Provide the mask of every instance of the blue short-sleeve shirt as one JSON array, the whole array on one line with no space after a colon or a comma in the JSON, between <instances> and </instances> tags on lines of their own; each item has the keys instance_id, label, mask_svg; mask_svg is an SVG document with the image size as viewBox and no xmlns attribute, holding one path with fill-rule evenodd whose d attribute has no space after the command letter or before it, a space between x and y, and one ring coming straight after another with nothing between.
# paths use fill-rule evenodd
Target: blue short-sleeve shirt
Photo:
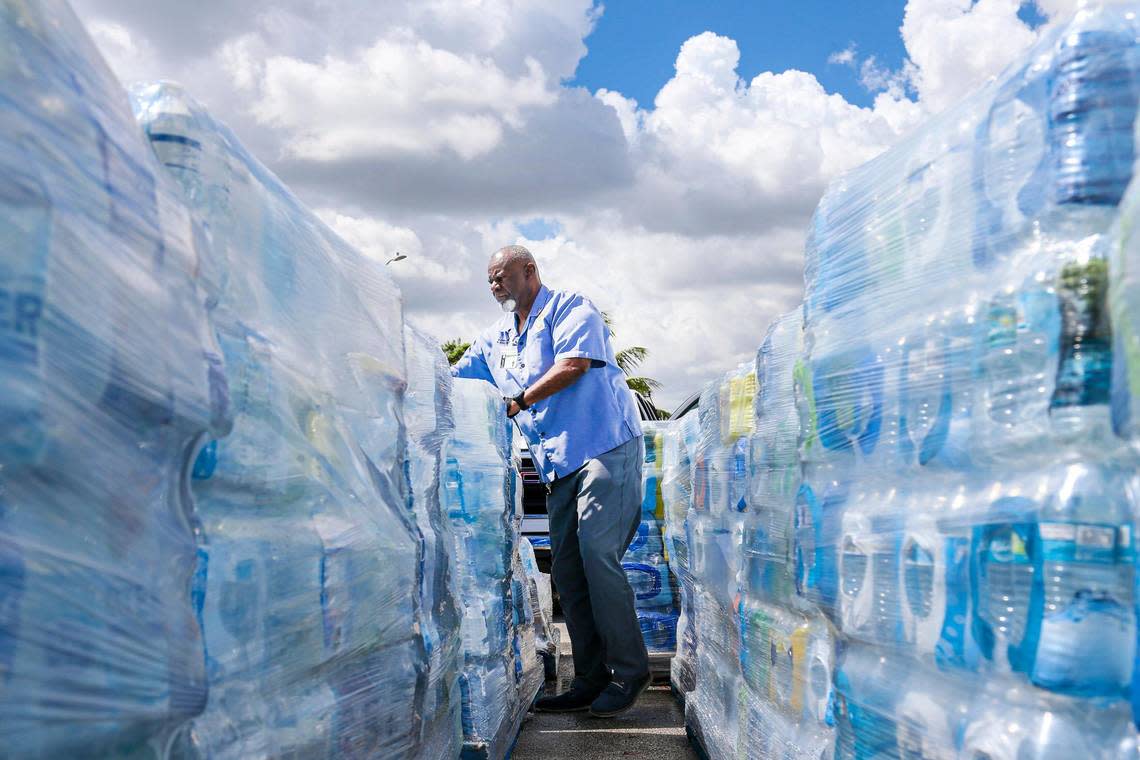
<instances>
[{"instance_id":1,"label":"blue short-sleeve shirt","mask_svg":"<svg viewBox=\"0 0 1140 760\"><path fill-rule=\"evenodd\" d=\"M546 483L574 472L588 461L642 434L636 403L616 362L615 354L600 313L588 299L576 293L551 290L542 285L522 330L516 330L514 313L505 315L475 340L453 369L453 376L484 379L495 385L504 397L514 397L541 378L561 358L590 358L592 367L572 385L530 406L514 418L528 445L538 471Z\"/></svg>"}]
</instances>

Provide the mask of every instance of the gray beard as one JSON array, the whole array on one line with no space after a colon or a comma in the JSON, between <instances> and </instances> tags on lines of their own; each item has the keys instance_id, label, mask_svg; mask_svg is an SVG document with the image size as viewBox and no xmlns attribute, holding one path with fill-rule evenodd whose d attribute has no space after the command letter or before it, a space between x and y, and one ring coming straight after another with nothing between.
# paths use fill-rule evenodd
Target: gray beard
<instances>
[{"instance_id":1,"label":"gray beard","mask_svg":"<svg viewBox=\"0 0 1140 760\"><path fill-rule=\"evenodd\" d=\"M513 313L517 307L517 299L509 298L499 303L501 308L504 313Z\"/></svg>"}]
</instances>

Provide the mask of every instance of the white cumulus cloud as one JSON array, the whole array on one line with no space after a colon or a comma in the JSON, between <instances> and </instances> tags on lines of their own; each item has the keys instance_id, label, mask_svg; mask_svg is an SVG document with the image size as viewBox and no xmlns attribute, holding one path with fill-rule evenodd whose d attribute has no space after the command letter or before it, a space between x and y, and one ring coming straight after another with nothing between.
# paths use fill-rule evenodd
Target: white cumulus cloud
<instances>
[{"instance_id":1,"label":"white cumulus cloud","mask_svg":"<svg viewBox=\"0 0 1140 760\"><path fill-rule=\"evenodd\" d=\"M284 56L271 57L250 88L258 94L252 111L257 119L286 133L285 149L296 156L320 160L383 153L430 153L446 149L466 160L485 154L498 145L506 125L522 126L522 108L548 105L555 99L539 62L528 58L526 74L509 78L492 60L437 49L410 36L379 41L354 60L332 57L316 64Z\"/></svg>"},{"instance_id":2,"label":"white cumulus cloud","mask_svg":"<svg viewBox=\"0 0 1140 760\"><path fill-rule=\"evenodd\" d=\"M829 63L851 67L875 97L871 107L858 107L801 70L773 70L742 79L737 41L711 32L692 35L677 50L674 72L648 104L614 90L589 91L564 84L573 76L603 9L590 0L249 0L240 4L216 0L73 0L116 72L125 80L167 78L181 81L351 244L382 263L399 251L408 257L388 267L403 289L408 314L442 338L469 336L499 315L484 282L487 256L502 245L521 242L533 250L548 285L582 291L614 316L618 346L643 345L651 352L641 371L666 383L659 397L666 408L755 351L772 317L795 306L801 296L804 234L811 212L830 179L886 150L914 127L999 73L1041 34L1019 19L1017 0L909 0L898 28L908 58L894 71L853 43L829 56ZM1069 14L1077 0L1035 0L1039 11L1051 19ZM522 230L538 217L546 239L528 240Z\"/></svg>"}]
</instances>

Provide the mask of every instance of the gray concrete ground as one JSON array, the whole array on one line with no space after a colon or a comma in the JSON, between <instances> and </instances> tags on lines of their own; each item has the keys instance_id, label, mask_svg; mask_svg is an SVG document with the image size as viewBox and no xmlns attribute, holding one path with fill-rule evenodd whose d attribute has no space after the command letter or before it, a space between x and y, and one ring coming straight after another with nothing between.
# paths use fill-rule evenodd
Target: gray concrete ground
<instances>
[{"instance_id":1,"label":"gray concrete ground","mask_svg":"<svg viewBox=\"0 0 1140 760\"><path fill-rule=\"evenodd\" d=\"M644 693L635 707L623 715L610 719L591 718L588 713L553 714L531 713L523 727L511 760L608 760L612 758L651 758L655 760L686 760L698 758L686 739L683 713L672 696L668 686L655 686ZM561 628L563 650L559 682L568 684L573 674L568 635L563 624L557 623Z\"/></svg>"}]
</instances>

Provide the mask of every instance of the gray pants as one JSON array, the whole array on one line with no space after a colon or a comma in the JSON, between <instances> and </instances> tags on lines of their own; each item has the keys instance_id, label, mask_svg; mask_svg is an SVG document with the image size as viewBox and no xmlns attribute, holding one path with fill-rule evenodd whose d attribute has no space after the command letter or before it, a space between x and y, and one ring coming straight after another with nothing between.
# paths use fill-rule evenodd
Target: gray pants
<instances>
[{"instance_id":1,"label":"gray pants","mask_svg":"<svg viewBox=\"0 0 1140 760\"><path fill-rule=\"evenodd\" d=\"M648 656L635 612L633 592L620 562L640 523L643 455L643 440L639 436L593 459L578 470L553 482L547 499L552 553L552 576L557 589L572 645L576 677L594 685L603 685L609 681L608 665L616 679L630 680L648 673Z\"/></svg>"}]
</instances>

